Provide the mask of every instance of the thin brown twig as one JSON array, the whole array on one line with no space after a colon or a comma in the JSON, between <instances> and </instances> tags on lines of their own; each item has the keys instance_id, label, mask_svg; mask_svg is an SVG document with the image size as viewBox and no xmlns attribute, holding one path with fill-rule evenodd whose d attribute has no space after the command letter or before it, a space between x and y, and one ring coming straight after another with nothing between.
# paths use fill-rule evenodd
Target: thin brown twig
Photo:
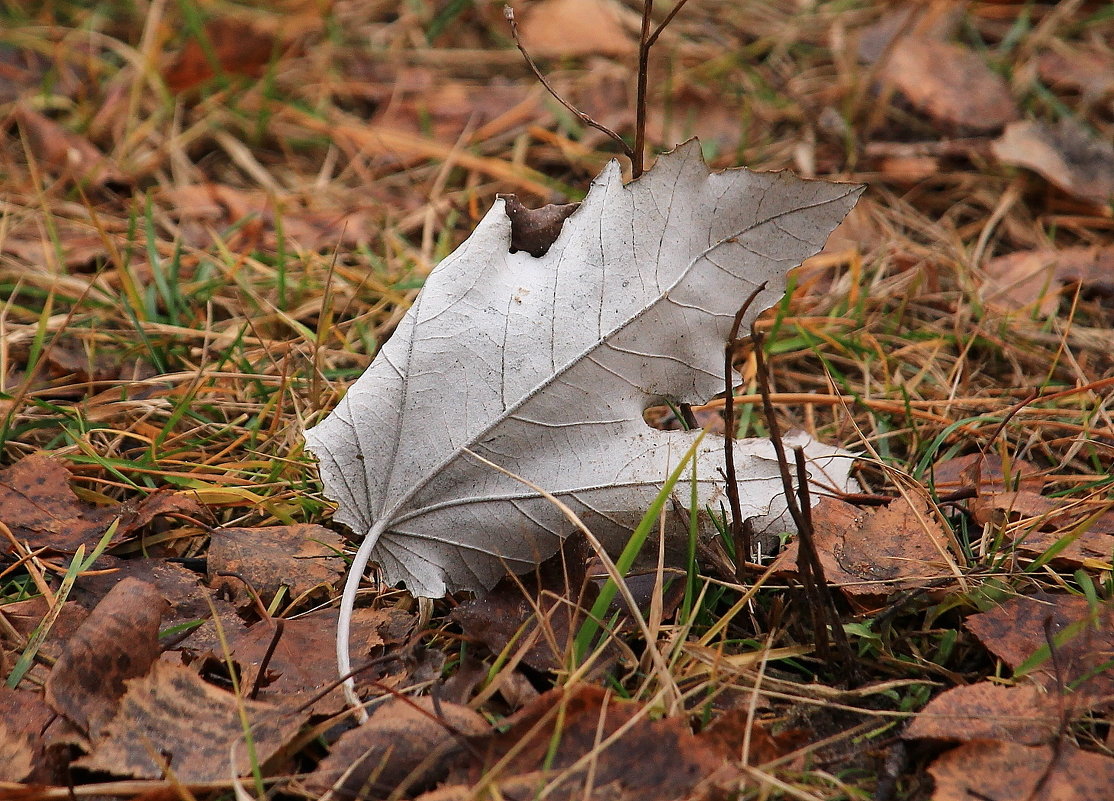
<instances>
[{"instance_id":1,"label":"thin brown twig","mask_svg":"<svg viewBox=\"0 0 1114 801\"><path fill-rule=\"evenodd\" d=\"M636 101L636 124L634 154L632 158L632 178L638 178L644 171L645 143L645 134L647 114L647 92L649 52L652 45L650 28L653 0L644 0L639 46Z\"/></svg>"},{"instance_id":2,"label":"thin brown twig","mask_svg":"<svg viewBox=\"0 0 1114 801\"><path fill-rule=\"evenodd\" d=\"M750 527L745 524L742 518L740 495L734 461L734 442L736 438L736 426L733 401L734 395L734 383L732 379L734 350L744 316L760 292L766 288L767 282L758 285L736 312L730 332L724 346L724 382L725 386L724 411L726 446L724 450L724 475L731 514L731 531L735 551L736 579L742 584L745 565L752 556L753 546Z\"/></svg>"},{"instance_id":3,"label":"thin brown twig","mask_svg":"<svg viewBox=\"0 0 1114 801\"><path fill-rule=\"evenodd\" d=\"M504 5L504 17L508 21L513 39L518 49L535 76L543 86L560 104L584 123L600 131L619 144L624 154L632 163L632 170L636 160L635 152L618 133L597 121L586 113L580 110L560 95L549 82L522 43L513 9L508 5ZM642 173L640 168L636 175Z\"/></svg>"},{"instance_id":4,"label":"thin brown twig","mask_svg":"<svg viewBox=\"0 0 1114 801\"><path fill-rule=\"evenodd\" d=\"M686 4L689 0L679 0L668 13L664 20L658 25L649 37L647 41L647 48L652 47L665 28L671 23L674 18Z\"/></svg>"},{"instance_id":5,"label":"thin brown twig","mask_svg":"<svg viewBox=\"0 0 1114 801\"><path fill-rule=\"evenodd\" d=\"M798 565L803 560L810 562L810 572L814 585L814 592L820 602L816 615L818 625L818 633L829 632L836 645L845 668L853 675L858 674L858 665L840 621L834 598L824 572L815 541L806 457L802 446L794 447L797 478L797 491L802 517L805 524L799 531Z\"/></svg>"}]
</instances>

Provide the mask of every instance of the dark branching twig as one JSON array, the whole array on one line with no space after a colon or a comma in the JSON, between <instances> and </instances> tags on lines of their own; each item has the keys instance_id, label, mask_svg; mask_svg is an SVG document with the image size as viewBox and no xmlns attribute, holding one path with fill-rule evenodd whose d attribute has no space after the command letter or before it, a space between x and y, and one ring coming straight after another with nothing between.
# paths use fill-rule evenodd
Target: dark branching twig
<instances>
[{"instance_id":1,"label":"dark branching twig","mask_svg":"<svg viewBox=\"0 0 1114 801\"><path fill-rule=\"evenodd\" d=\"M615 131L603 125L562 97L548 81L522 43L513 9L508 5L504 7L504 16L508 21L515 44L534 74L548 92L563 106L585 124L598 130L616 142L631 162L632 179L640 177L645 170L648 68L650 51L664 30L688 1L679 0L660 24L652 28L653 0L644 0L638 51L636 98L635 144L633 148Z\"/></svg>"},{"instance_id":2,"label":"dark branching twig","mask_svg":"<svg viewBox=\"0 0 1114 801\"><path fill-rule=\"evenodd\" d=\"M632 178L638 178L644 171L645 143L645 135L647 112L647 92L649 52L652 44L650 28L653 0L644 0L639 46L636 100L636 126L634 151L632 159Z\"/></svg>"},{"instance_id":3,"label":"dark branching twig","mask_svg":"<svg viewBox=\"0 0 1114 801\"><path fill-rule=\"evenodd\" d=\"M518 49L535 76L547 91L564 107L584 123L600 131L616 142L621 148L624 154L634 165L635 159L635 153L630 146L618 133L603 125L562 97L549 82L522 43L513 9L509 5L504 7L504 16L508 21L513 39Z\"/></svg>"},{"instance_id":4,"label":"dark branching twig","mask_svg":"<svg viewBox=\"0 0 1114 801\"><path fill-rule=\"evenodd\" d=\"M788 510L798 530L798 572L812 619L818 656L825 660L830 656L829 637L834 638L839 650L839 658L852 676L858 673L857 663L841 625L834 599L827 584L814 542L808 486L808 476L803 449L797 448L795 452L797 483L795 488L779 425L770 395L769 373L764 354L764 336L752 325L752 338L756 361L756 373L769 435L776 455Z\"/></svg>"},{"instance_id":5,"label":"dark branching twig","mask_svg":"<svg viewBox=\"0 0 1114 801\"><path fill-rule=\"evenodd\" d=\"M754 290L737 311L724 348L724 379L725 389L724 412L726 444L724 451L724 475L731 514L731 528L736 564L736 579L742 584L746 565L753 552L751 529L742 518L740 495L734 461L734 442L736 438L736 425L734 407L733 357L743 318L760 292L768 285L764 282Z\"/></svg>"}]
</instances>

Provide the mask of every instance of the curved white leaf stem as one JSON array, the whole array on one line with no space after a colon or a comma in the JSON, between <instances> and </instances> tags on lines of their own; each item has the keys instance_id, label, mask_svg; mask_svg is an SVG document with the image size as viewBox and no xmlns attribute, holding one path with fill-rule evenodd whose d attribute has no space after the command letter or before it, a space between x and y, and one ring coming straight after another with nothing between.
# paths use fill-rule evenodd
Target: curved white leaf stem
<instances>
[{"instance_id":1,"label":"curved white leaf stem","mask_svg":"<svg viewBox=\"0 0 1114 801\"><path fill-rule=\"evenodd\" d=\"M339 674L344 677L343 682L344 695L349 705L357 711L357 717L360 723L366 722L369 717L356 693L354 678L351 674L350 641L351 622L358 588L375 546L386 529L385 517L372 526L362 542L349 569L341 599L337 628L336 652Z\"/></svg>"}]
</instances>

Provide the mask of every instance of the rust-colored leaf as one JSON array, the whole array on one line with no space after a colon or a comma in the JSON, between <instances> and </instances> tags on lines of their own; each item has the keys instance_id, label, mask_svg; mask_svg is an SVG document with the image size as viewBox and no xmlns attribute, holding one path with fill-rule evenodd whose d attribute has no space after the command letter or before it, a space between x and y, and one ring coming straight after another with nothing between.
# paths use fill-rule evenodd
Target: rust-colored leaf
<instances>
[{"instance_id":1,"label":"rust-colored leaf","mask_svg":"<svg viewBox=\"0 0 1114 801\"><path fill-rule=\"evenodd\" d=\"M632 52L633 41L621 22L622 7L611 0L543 0L531 7L528 14L524 15L521 26L523 42L531 54L538 57L564 58L589 55L623 56Z\"/></svg>"},{"instance_id":2,"label":"rust-colored leaf","mask_svg":"<svg viewBox=\"0 0 1114 801\"><path fill-rule=\"evenodd\" d=\"M0 612L11 628L5 627L0 628L0 646L8 657L15 659L24 651L28 641L50 610L50 603L44 596L37 596L30 599L0 606ZM80 605L72 601L67 601L59 612L45 640L39 650L40 654L50 659L57 659L62 652L66 641L82 624L87 614ZM41 681L45 680L45 668L37 663L29 674Z\"/></svg>"},{"instance_id":3,"label":"rust-colored leaf","mask_svg":"<svg viewBox=\"0 0 1114 801\"><path fill-rule=\"evenodd\" d=\"M275 53L278 43L273 35L244 19L224 17L210 21L204 28L204 44L196 38L189 39L170 65L163 71L163 78L171 91L182 92L195 88L215 77L218 73L256 78L261 76Z\"/></svg>"},{"instance_id":4,"label":"rust-colored leaf","mask_svg":"<svg viewBox=\"0 0 1114 801\"><path fill-rule=\"evenodd\" d=\"M1084 104L1095 102L1114 92L1114 57L1108 49L1071 46L1065 44L1064 51L1050 51L1041 54L1037 61L1038 73L1041 79L1056 89L1068 89L1078 91L1083 97Z\"/></svg>"},{"instance_id":5,"label":"rust-colored leaf","mask_svg":"<svg viewBox=\"0 0 1114 801\"><path fill-rule=\"evenodd\" d=\"M1057 735L1060 724L1060 714L1058 701L1041 688L1033 685L1005 686L984 682L953 688L934 698L911 722L902 735L907 739L927 738L953 741L1000 740L1029 745L1048 743Z\"/></svg>"},{"instance_id":6,"label":"rust-colored leaf","mask_svg":"<svg viewBox=\"0 0 1114 801\"><path fill-rule=\"evenodd\" d=\"M1104 755L1082 751L1065 741L1057 746L1032 746L994 741L978 741L965 744L944 754L930 766L929 771L937 784L932 801L1018 801L1024 799L1039 799L1043 801L1075 801L1108 797L1114 782L1114 759Z\"/></svg>"},{"instance_id":7,"label":"rust-colored leaf","mask_svg":"<svg viewBox=\"0 0 1114 801\"><path fill-rule=\"evenodd\" d=\"M543 562L534 574L502 579L489 593L460 605L451 614L453 620L460 624L467 635L483 642L492 653L500 654L512 640L517 650L524 651L521 662L537 670L552 671L563 669L567 664L571 642L598 592L596 585L586 579L585 564L590 551L582 536L569 539L558 554ZM617 654L612 651L603 662L610 666Z\"/></svg>"},{"instance_id":8,"label":"rust-colored leaf","mask_svg":"<svg viewBox=\"0 0 1114 801\"><path fill-rule=\"evenodd\" d=\"M317 797L332 789L340 798L380 799L397 794L408 797L431 787L448 773L454 758L459 756L465 744L464 738L479 736L489 731L491 726L482 716L467 707L447 702L435 703L429 698L392 698L380 706L367 723L342 735L306 782L307 789Z\"/></svg>"},{"instance_id":9,"label":"rust-colored leaf","mask_svg":"<svg viewBox=\"0 0 1114 801\"><path fill-rule=\"evenodd\" d=\"M260 621L248 629L232 634L228 639L232 657L240 669L241 682L249 689L258 681L263 691L259 697L293 705L308 701L327 687L337 684L335 649L336 609L329 609L282 621L282 630L266 668L266 675L259 681L259 671L274 639L278 620ZM352 625L352 646L356 665L366 662L375 649L388 645L397 647L399 643L396 612L384 609L360 609L354 613ZM343 692L336 686L332 692L313 704L315 714L332 714L344 708Z\"/></svg>"},{"instance_id":10,"label":"rust-colored leaf","mask_svg":"<svg viewBox=\"0 0 1114 801\"><path fill-rule=\"evenodd\" d=\"M1005 463L999 455L991 453L985 454L975 453L938 462L933 467L933 484L938 494L943 495L963 489L974 489L979 496L1021 489L1040 492L1046 483L1037 466L1018 458Z\"/></svg>"},{"instance_id":11,"label":"rust-colored leaf","mask_svg":"<svg viewBox=\"0 0 1114 801\"><path fill-rule=\"evenodd\" d=\"M200 782L226 779L230 774L244 775L250 771L251 764L240 714L241 706L250 724L255 755L262 764L288 742L298 730L304 718L272 705L244 700L205 682L189 669L156 661L148 676L129 681L117 713L91 753L75 762L76 766L136 778L161 778L171 766L177 781Z\"/></svg>"},{"instance_id":12,"label":"rust-colored leaf","mask_svg":"<svg viewBox=\"0 0 1114 801\"><path fill-rule=\"evenodd\" d=\"M40 695L25 690L13 689L0 685L0 782L19 782L29 778L43 759L43 734L54 713L46 706Z\"/></svg>"},{"instance_id":13,"label":"rust-colored leaf","mask_svg":"<svg viewBox=\"0 0 1114 801\"><path fill-rule=\"evenodd\" d=\"M327 591L343 576L345 565L341 553L344 541L337 534L319 525L297 524L298 525L251 528L225 528L213 532L208 557L209 582L212 587L226 593L234 600L242 603L251 599L243 581L247 581L267 604L283 586L287 591L286 600L291 600L320 587ZM243 580L221 575L220 573L237 573Z\"/></svg>"},{"instance_id":14,"label":"rust-colored leaf","mask_svg":"<svg viewBox=\"0 0 1114 801\"><path fill-rule=\"evenodd\" d=\"M812 510L815 544L827 581L836 585L848 596L866 601L872 598L881 598L901 590L925 586L952 573L942 555L948 544L948 536L937 520L927 500L915 508L904 498L896 499L883 507L859 508L832 498L823 498ZM796 570L798 543L793 541L775 563L780 571Z\"/></svg>"},{"instance_id":15,"label":"rust-colored leaf","mask_svg":"<svg viewBox=\"0 0 1114 801\"><path fill-rule=\"evenodd\" d=\"M992 143L992 152L1000 162L1033 170L1057 187L1068 194L1099 206L1106 206L1114 196L1114 146L1110 142L1093 137L1072 119L1064 119L1055 126L1036 121L1020 121L1009 125L1001 137Z\"/></svg>"},{"instance_id":16,"label":"rust-colored leaf","mask_svg":"<svg viewBox=\"0 0 1114 801\"><path fill-rule=\"evenodd\" d=\"M1066 286L1078 283L1084 289L1094 289L1105 292L1114 292L1114 246L1100 247L1081 247L1020 251L991 259L984 267L985 278L980 289L980 296L989 304L1007 312L1036 308L1043 317L1053 313L1059 308L1060 295Z\"/></svg>"},{"instance_id":17,"label":"rust-colored leaf","mask_svg":"<svg viewBox=\"0 0 1114 801\"><path fill-rule=\"evenodd\" d=\"M612 694L595 685L581 684L551 691L509 719L505 729L472 741L474 755L464 767L454 770L449 779L472 785L499 763L501 768L499 786L507 797L529 787L547 786L548 798L561 801L584 798L586 791L612 798L645 801L700 797L708 780L725 764L718 749L694 735L685 720L675 718L651 719L639 704L617 700Z\"/></svg>"},{"instance_id":18,"label":"rust-colored leaf","mask_svg":"<svg viewBox=\"0 0 1114 801\"><path fill-rule=\"evenodd\" d=\"M39 162L55 174L81 184L101 188L109 183L126 184L130 182L128 177L90 141L25 105L18 105L13 114L32 153Z\"/></svg>"},{"instance_id":19,"label":"rust-colored leaf","mask_svg":"<svg viewBox=\"0 0 1114 801\"><path fill-rule=\"evenodd\" d=\"M125 681L145 675L158 657L160 650L158 640L159 625L167 604L153 585L128 577L114 587L94 609L68 641L64 652L54 667L46 684L46 699L51 706L95 739L112 718L125 689Z\"/></svg>"},{"instance_id":20,"label":"rust-colored leaf","mask_svg":"<svg viewBox=\"0 0 1114 801\"><path fill-rule=\"evenodd\" d=\"M923 36L907 36L898 41L880 70L879 79L883 85L892 85L918 110L949 130L986 133L998 131L1019 115L1006 82L988 67L981 57L965 47Z\"/></svg>"},{"instance_id":21,"label":"rust-colored leaf","mask_svg":"<svg viewBox=\"0 0 1114 801\"><path fill-rule=\"evenodd\" d=\"M1049 690L1059 692L1061 688L1071 688L1065 702L1079 706L1114 698L1114 672L1111 668L1114 657L1114 603L1106 602L1093 609L1085 598L1063 595L1039 594L1009 599L993 610L970 616L964 624L990 651L1012 669L1016 669L1043 649L1043 659L1031 666L1030 676Z\"/></svg>"},{"instance_id":22,"label":"rust-colored leaf","mask_svg":"<svg viewBox=\"0 0 1114 801\"><path fill-rule=\"evenodd\" d=\"M91 549L105 532L114 517L112 510L98 508L80 501L69 487L70 474L61 461L42 453L29 456L0 472L0 503L6 524L18 540L28 543L32 549L45 547L57 552L72 553L81 543ZM9 552L12 546L7 540L0 540L0 552Z\"/></svg>"}]
</instances>

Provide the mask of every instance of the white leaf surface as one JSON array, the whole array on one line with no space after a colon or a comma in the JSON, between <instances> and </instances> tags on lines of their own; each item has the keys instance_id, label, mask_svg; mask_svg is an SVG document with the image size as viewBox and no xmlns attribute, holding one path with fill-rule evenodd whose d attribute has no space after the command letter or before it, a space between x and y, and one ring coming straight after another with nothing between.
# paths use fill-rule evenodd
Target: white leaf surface
<instances>
[{"instance_id":1,"label":"white leaf surface","mask_svg":"<svg viewBox=\"0 0 1114 801\"><path fill-rule=\"evenodd\" d=\"M650 429L642 411L663 399L699 403L723 390L723 345L738 306L763 281L767 286L752 306L751 318L783 296L786 272L819 249L862 192L859 186L802 180L786 172L756 173L741 169L709 174L695 139L660 157L652 170L624 186L617 163L607 165L544 257L509 252L510 222L499 199L463 245L436 267L416 301L373 363L327 419L306 433L307 446L318 458L327 494L340 504L336 518L367 538L353 568L352 592L369 555L381 565L387 583L403 582L414 595L438 597L455 590L486 590L511 568L525 571L555 552L570 529L561 512L531 489L474 458L475 453L559 497L605 542L621 545L695 435ZM736 463L745 516L765 515L783 491L769 442L738 441ZM719 506L723 439L707 437L698 460L701 501ZM827 461L845 481L848 459Z\"/></svg>"}]
</instances>

